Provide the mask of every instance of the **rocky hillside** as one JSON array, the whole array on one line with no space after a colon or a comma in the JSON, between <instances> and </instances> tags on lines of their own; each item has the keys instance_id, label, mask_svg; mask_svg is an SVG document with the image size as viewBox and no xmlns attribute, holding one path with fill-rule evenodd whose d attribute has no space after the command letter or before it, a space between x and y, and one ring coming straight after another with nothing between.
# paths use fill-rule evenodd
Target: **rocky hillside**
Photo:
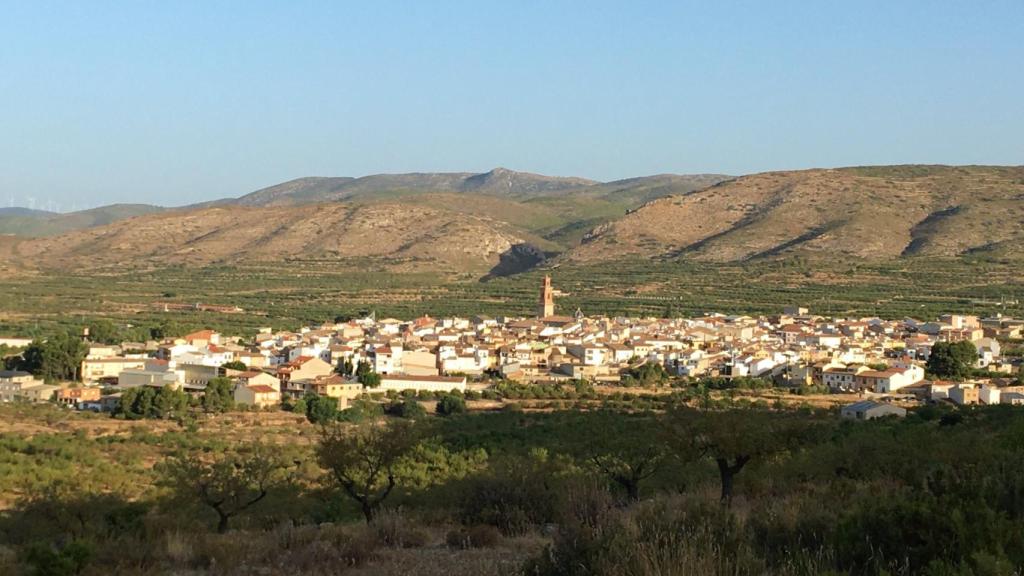
<instances>
[{"instance_id":1,"label":"rocky hillside","mask_svg":"<svg viewBox=\"0 0 1024 576\"><path fill-rule=\"evenodd\" d=\"M0 248L0 264L21 268L200 265L316 259L365 264L378 268L501 275L518 272L557 257L560 262L598 262L630 257L732 261L800 256L881 260L978 254L1024 258L1024 167L890 166L764 173L731 179L721 176L656 176L606 183L550 178L494 171L485 175L445 174L423 179L418 175L386 176L371 186L366 179L312 178L290 182L246 197L261 206L232 203L154 213L97 226L95 217L88 228L45 238L6 237ZM416 192L385 191L388 186L424 186ZM333 202L312 203L326 195L336 195Z\"/></svg>"},{"instance_id":2,"label":"rocky hillside","mask_svg":"<svg viewBox=\"0 0 1024 576\"><path fill-rule=\"evenodd\" d=\"M238 262L284 262L291 259L365 260L379 267L398 270L485 271L498 264L502 255L527 239L502 222L448 211L392 204L358 206L334 203L270 208L215 207L183 212L167 212L120 221L100 228L89 229L53 237L22 240L4 249L9 260L22 267L60 268L64 267L163 266L174 264L196 265L227 264Z\"/></svg>"},{"instance_id":3,"label":"rocky hillside","mask_svg":"<svg viewBox=\"0 0 1024 576\"><path fill-rule=\"evenodd\" d=\"M955 256L978 252L1018 254L1024 241L1024 167L1000 167L894 166L765 173L742 177L687 195L665 197L651 201L622 218L596 227L584 237L582 244L564 256L569 261L601 261L630 256L684 258L712 261L738 261L795 254L874 259L891 259L908 256Z\"/></svg>"}]
</instances>

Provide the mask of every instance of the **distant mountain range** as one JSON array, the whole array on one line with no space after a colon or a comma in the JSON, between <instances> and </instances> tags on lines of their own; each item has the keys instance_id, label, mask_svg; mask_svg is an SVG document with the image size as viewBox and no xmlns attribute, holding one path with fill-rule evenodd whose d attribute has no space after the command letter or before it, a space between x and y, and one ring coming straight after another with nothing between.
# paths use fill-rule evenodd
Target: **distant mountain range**
<instances>
[{"instance_id":1,"label":"distant mountain range","mask_svg":"<svg viewBox=\"0 0 1024 576\"><path fill-rule=\"evenodd\" d=\"M634 204L659 195L698 189L729 178L721 175L664 175L606 183L601 183L582 178L545 176L497 168L485 173L430 173L384 174L361 177L310 177L300 178L255 191L237 198L219 199L177 208L171 208L141 204L117 204L64 214L24 208L0 208L0 233L34 237L54 235L108 224L121 219L168 210L181 211L228 205L258 207L295 205L331 202L374 202L386 200L407 200L415 196L443 194L462 194L497 197L516 201L563 196L590 196L598 198L614 193L621 193L621 197L608 199L616 204ZM429 199L417 198L418 204L429 203Z\"/></svg>"},{"instance_id":2,"label":"distant mountain range","mask_svg":"<svg viewBox=\"0 0 1024 576\"><path fill-rule=\"evenodd\" d=\"M69 214L5 209L0 214L0 231L17 234L0 239L0 261L14 267L203 265L312 259L346 261L385 269L498 275L515 273L546 262L600 262L626 258L742 261L793 256L887 260L919 256L991 255L1024 258L1024 167L883 166L765 173L734 178L722 175L660 175L603 183L577 178L557 178L498 169L482 174L458 173L381 175L358 178L301 178L231 199L172 209L141 205L118 205Z\"/></svg>"},{"instance_id":3,"label":"distant mountain range","mask_svg":"<svg viewBox=\"0 0 1024 576\"><path fill-rule=\"evenodd\" d=\"M341 201L376 198L382 195L401 196L423 193L464 193L490 195L519 199L550 195L599 184L593 181L581 178L551 177L497 168L485 173L422 173L373 175L359 178L302 178L256 191L232 201L240 205L259 206Z\"/></svg>"}]
</instances>

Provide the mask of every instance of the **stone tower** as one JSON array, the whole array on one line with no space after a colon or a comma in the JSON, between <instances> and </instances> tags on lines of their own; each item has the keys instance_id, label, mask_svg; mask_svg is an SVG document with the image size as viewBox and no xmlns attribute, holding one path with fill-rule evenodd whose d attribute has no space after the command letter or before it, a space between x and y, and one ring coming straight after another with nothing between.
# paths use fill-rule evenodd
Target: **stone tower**
<instances>
[{"instance_id":1,"label":"stone tower","mask_svg":"<svg viewBox=\"0 0 1024 576\"><path fill-rule=\"evenodd\" d=\"M546 317L554 315L554 296L550 276L546 275L543 280L541 293L538 303L537 313L539 317Z\"/></svg>"}]
</instances>

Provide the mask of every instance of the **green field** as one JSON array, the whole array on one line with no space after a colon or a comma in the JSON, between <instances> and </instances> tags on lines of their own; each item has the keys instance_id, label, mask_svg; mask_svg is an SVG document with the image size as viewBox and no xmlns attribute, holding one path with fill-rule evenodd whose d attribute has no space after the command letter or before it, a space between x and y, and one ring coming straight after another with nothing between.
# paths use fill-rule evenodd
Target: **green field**
<instances>
[{"instance_id":1,"label":"green field","mask_svg":"<svg viewBox=\"0 0 1024 576\"><path fill-rule=\"evenodd\" d=\"M819 314L930 318L945 312L1023 314L1019 301L1024 295L1020 266L1009 262L918 259L887 263L846 262L825 264L798 260L716 265L700 263L636 261L587 266L558 266L485 282L470 276L444 277L428 274L374 272L370 262L289 261L278 264L199 268L176 268L118 273L21 276L0 279L0 334L38 334L63 326L81 326L91 318L102 317L139 326L170 324L183 328L208 327L248 333L260 325L287 328L375 311L378 317L410 318L421 315L532 315L541 274L552 274L555 286L567 294L558 299L558 311L571 314L577 307L589 315L694 315L710 312L736 314L776 313L787 305L804 305ZM202 312L162 312L152 305L158 301L230 305L245 308L243 315Z\"/></svg>"}]
</instances>

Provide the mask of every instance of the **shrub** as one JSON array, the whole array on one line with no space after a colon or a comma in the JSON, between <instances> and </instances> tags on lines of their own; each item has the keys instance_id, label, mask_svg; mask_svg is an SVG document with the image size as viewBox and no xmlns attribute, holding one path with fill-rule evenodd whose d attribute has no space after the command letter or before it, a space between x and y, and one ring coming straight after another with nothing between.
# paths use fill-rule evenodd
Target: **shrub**
<instances>
[{"instance_id":1,"label":"shrub","mask_svg":"<svg viewBox=\"0 0 1024 576\"><path fill-rule=\"evenodd\" d=\"M426 546L431 538L428 531L398 512L386 511L374 518L373 529L381 544L395 548L417 548Z\"/></svg>"},{"instance_id":2,"label":"shrub","mask_svg":"<svg viewBox=\"0 0 1024 576\"><path fill-rule=\"evenodd\" d=\"M26 552L25 561L32 569L32 573L39 576L73 576L82 573L95 554L93 546L80 540L72 541L60 548L41 543L30 546Z\"/></svg>"},{"instance_id":3,"label":"shrub","mask_svg":"<svg viewBox=\"0 0 1024 576\"><path fill-rule=\"evenodd\" d=\"M538 450L526 457L510 458L498 462L484 473L468 479L462 493L460 517L465 524L487 524L497 527L504 535L515 536L524 534L533 526L554 521L563 482L559 481L567 472L565 464L549 457L545 451Z\"/></svg>"},{"instance_id":4,"label":"shrub","mask_svg":"<svg viewBox=\"0 0 1024 576\"><path fill-rule=\"evenodd\" d=\"M449 531L446 536L446 544L450 547L463 549L474 548L485 548L492 547L498 544L502 538L502 533L495 527L490 525L483 524L473 526L467 529L465 528Z\"/></svg>"},{"instance_id":5,"label":"shrub","mask_svg":"<svg viewBox=\"0 0 1024 576\"><path fill-rule=\"evenodd\" d=\"M410 398L401 401L396 401L388 405L384 410L387 414L399 417L412 419L419 418L426 416L426 410L421 403L414 399Z\"/></svg>"},{"instance_id":6,"label":"shrub","mask_svg":"<svg viewBox=\"0 0 1024 576\"><path fill-rule=\"evenodd\" d=\"M314 424L324 424L336 420L338 416L338 403L337 399L313 394L308 394L305 399L307 420Z\"/></svg>"},{"instance_id":7,"label":"shrub","mask_svg":"<svg viewBox=\"0 0 1024 576\"><path fill-rule=\"evenodd\" d=\"M442 416L450 416L465 413L467 409L464 399L458 396L452 395L445 395L436 403L436 412Z\"/></svg>"}]
</instances>

